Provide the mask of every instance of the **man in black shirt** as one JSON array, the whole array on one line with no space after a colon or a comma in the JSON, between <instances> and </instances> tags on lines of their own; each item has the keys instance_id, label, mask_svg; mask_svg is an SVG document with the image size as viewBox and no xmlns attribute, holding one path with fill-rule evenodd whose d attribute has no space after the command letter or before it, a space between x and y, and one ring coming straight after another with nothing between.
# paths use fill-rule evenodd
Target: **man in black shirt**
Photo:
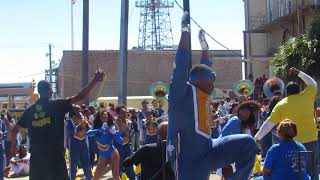
<instances>
[{"instance_id":1,"label":"man in black shirt","mask_svg":"<svg viewBox=\"0 0 320 180\"><path fill-rule=\"evenodd\" d=\"M77 95L66 99L50 100L52 97L52 89L50 84L46 81L39 81L37 88L41 98L34 104L25 110L21 118L13 130L11 135L12 141L12 154L16 153L16 142L15 140L20 127L27 128L30 140L30 151L31 155L30 164L30 180L65 180L69 179L68 177L64 153L64 117L67 112L71 110L72 105L87 97L89 93L97 83L102 81L104 77L104 72L100 67L96 72L93 80Z\"/></svg>"},{"instance_id":2,"label":"man in black shirt","mask_svg":"<svg viewBox=\"0 0 320 180\"><path fill-rule=\"evenodd\" d=\"M166 163L166 145L167 131L168 123L164 122L159 125L158 132L159 137L158 139L158 143L151 144L147 144L142 147L136 152L125 160L123 164L124 167L132 166L134 164L136 165L141 164L141 179L139 180L174 180L174 175L171 168L170 168L169 164ZM164 176L165 178L162 177Z\"/></svg>"}]
</instances>

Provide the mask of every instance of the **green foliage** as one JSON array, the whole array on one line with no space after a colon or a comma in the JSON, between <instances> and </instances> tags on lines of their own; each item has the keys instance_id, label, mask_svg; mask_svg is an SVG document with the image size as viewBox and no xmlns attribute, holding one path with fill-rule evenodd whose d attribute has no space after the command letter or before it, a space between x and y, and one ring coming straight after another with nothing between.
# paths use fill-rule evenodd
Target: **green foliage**
<instances>
[{"instance_id":1,"label":"green foliage","mask_svg":"<svg viewBox=\"0 0 320 180\"><path fill-rule=\"evenodd\" d=\"M274 67L274 73L279 77L288 81L287 72L290 67L294 67L305 72L314 77L318 80L320 80L320 19L318 18L313 21L313 22L307 32L297 37L292 38L286 42L283 46L279 47L278 52L274 54L273 59L272 57L271 63Z\"/></svg>"}]
</instances>

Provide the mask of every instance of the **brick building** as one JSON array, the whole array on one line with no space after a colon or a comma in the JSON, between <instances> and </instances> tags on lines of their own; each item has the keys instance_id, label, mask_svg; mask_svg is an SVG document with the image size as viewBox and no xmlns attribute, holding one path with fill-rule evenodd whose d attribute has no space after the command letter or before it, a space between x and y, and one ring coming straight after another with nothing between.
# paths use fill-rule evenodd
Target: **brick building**
<instances>
[{"instance_id":1,"label":"brick building","mask_svg":"<svg viewBox=\"0 0 320 180\"><path fill-rule=\"evenodd\" d=\"M128 51L128 96L149 96L149 86L155 82L169 82L171 76L173 63L175 56L175 51ZM118 92L119 70L118 72L119 51L113 50L107 51L89 51L89 80L93 78L94 72L99 64L104 69L107 75L107 79L102 88L96 87L90 96L90 100L102 96L108 97L113 96L117 96ZM232 52L223 50L214 50L209 53L211 58L214 59L214 69L217 74L217 78L215 86L221 90L225 90L230 91L234 83L242 78L241 50L237 50ZM62 59L58 69L58 95L61 97L67 97L76 94L81 88L81 51L64 51ZM193 63L199 63L201 51L193 51Z\"/></svg>"}]
</instances>

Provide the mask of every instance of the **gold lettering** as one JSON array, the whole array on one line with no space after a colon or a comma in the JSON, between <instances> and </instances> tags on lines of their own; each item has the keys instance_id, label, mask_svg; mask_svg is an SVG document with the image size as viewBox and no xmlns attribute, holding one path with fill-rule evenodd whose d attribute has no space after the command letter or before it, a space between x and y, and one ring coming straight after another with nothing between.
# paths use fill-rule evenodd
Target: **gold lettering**
<instances>
[{"instance_id":1,"label":"gold lettering","mask_svg":"<svg viewBox=\"0 0 320 180\"><path fill-rule=\"evenodd\" d=\"M32 124L33 127L42 127L46 125L51 124L51 120L50 117L46 117L48 118L41 119L37 121L33 121Z\"/></svg>"}]
</instances>

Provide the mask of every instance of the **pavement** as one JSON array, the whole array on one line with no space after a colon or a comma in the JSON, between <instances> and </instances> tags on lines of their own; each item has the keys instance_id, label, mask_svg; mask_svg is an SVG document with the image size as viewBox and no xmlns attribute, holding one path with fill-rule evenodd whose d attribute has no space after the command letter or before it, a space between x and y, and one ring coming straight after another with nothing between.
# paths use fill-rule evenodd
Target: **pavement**
<instances>
[{"instance_id":1,"label":"pavement","mask_svg":"<svg viewBox=\"0 0 320 180\"><path fill-rule=\"evenodd\" d=\"M75 180L85 180L82 169L79 169L77 175L78 178ZM102 177L101 179L110 180L112 180L112 176L111 171L109 172ZM29 180L29 179L28 175L27 177L13 178L5 178L3 179L14 180ZM213 174L212 173L209 179L210 180L220 180L221 178Z\"/></svg>"}]
</instances>

